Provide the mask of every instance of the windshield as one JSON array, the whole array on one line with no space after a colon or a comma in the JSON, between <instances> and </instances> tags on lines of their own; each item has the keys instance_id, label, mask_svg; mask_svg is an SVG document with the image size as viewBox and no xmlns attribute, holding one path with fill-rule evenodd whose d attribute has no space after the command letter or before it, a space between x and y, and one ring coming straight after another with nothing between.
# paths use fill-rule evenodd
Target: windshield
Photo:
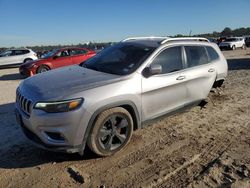
<instances>
[{"instance_id":1,"label":"windshield","mask_svg":"<svg viewBox=\"0 0 250 188\"><path fill-rule=\"evenodd\" d=\"M237 41L236 40L236 38L228 38L224 41L229 42Z\"/></svg>"},{"instance_id":2,"label":"windshield","mask_svg":"<svg viewBox=\"0 0 250 188\"><path fill-rule=\"evenodd\" d=\"M104 50L99 53L95 56L85 62L82 66L86 68L92 69L97 71L104 72L112 74L121 75L127 75L135 71L141 64L155 49L154 47L150 47L143 45L127 43L119 43Z\"/></svg>"},{"instance_id":3,"label":"windshield","mask_svg":"<svg viewBox=\"0 0 250 188\"><path fill-rule=\"evenodd\" d=\"M45 59L49 58L55 55L58 51L56 48L55 50L53 50L41 56L43 57L40 58Z\"/></svg>"}]
</instances>

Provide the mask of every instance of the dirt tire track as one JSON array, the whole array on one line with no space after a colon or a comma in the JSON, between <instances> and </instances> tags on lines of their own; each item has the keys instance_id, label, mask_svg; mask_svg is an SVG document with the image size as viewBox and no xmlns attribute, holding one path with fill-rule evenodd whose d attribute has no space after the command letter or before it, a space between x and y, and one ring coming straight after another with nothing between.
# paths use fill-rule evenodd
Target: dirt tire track
<instances>
[{"instance_id":1,"label":"dirt tire track","mask_svg":"<svg viewBox=\"0 0 250 188\"><path fill-rule=\"evenodd\" d=\"M225 172L225 168L231 168L225 161L220 170L216 169L223 155L223 160L229 156L233 163L234 173L243 173L242 177L236 175L230 180L237 181L249 172L247 168L250 168L250 144L249 140L250 124L250 73L248 69L229 71L229 75L223 87L223 89L209 95L208 104L206 108L201 110L197 106L184 113L162 119L154 123L154 125L135 132L129 145L122 151L110 157L102 158L86 158L88 159L76 158L71 161L71 155L61 157L48 152L39 152L35 147L31 147L20 135L20 130L15 128L17 128L12 111L14 99L14 89L18 85L19 81L6 80L0 83L4 93L0 97L2 104L0 111L7 114L0 114L0 135L5 135L4 131L10 135L9 139L5 138L2 142L0 165L0 187L101 187L183 187L203 187L203 185L221 187L225 181L219 179L216 183L212 182L214 177L213 170L216 172L228 173L226 176L222 174L221 178L230 178L230 172ZM78 176L83 178L84 182L81 184L71 177L67 170L68 168L77 169ZM15 73L15 69L11 70L0 70L0 75ZM9 141L14 139L16 139L13 143ZM247 61L241 62L238 63L247 63ZM235 152L233 156L231 152ZM242 67L249 67L245 65ZM11 93L11 95L5 95Z\"/></svg>"}]
</instances>

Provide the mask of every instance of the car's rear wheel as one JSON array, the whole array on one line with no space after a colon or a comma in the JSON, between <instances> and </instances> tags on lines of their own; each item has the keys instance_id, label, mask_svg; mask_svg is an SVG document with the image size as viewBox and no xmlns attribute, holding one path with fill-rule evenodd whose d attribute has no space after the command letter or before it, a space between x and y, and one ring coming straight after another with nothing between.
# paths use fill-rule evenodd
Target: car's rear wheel
<instances>
[{"instance_id":1,"label":"car's rear wheel","mask_svg":"<svg viewBox=\"0 0 250 188\"><path fill-rule=\"evenodd\" d=\"M109 156L121 150L126 146L130 139L132 135L133 131L133 120L129 112L123 108L119 107L114 107L116 108L109 109L104 111L98 115L88 139L87 143L90 149L95 153L100 156Z\"/></svg>"},{"instance_id":2,"label":"car's rear wheel","mask_svg":"<svg viewBox=\"0 0 250 188\"><path fill-rule=\"evenodd\" d=\"M41 73L49 71L51 69L49 67L42 65L40 66L39 66L36 72L39 73Z\"/></svg>"},{"instance_id":3,"label":"car's rear wheel","mask_svg":"<svg viewBox=\"0 0 250 188\"><path fill-rule=\"evenodd\" d=\"M30 58L28 58L24 60L23 63L25 63L33 60Z\"/></svg>"}]
</instances>

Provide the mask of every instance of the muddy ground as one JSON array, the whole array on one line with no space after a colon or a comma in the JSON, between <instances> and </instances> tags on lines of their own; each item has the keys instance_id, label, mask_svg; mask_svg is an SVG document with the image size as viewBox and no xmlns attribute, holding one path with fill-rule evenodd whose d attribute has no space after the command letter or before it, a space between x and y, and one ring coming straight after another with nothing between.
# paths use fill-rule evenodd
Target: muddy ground
<instances>
[{"instance_id":1,"label":"muddy ground","mask_svg":"<svg viewBox=\"0 0 250 188\"><path fill-rule=\"evenodd\" d=\"M82 157L75 154L66 154L49 152L34 147L23 135L20 128L15 120L14 112L15 90L22 79L18 76L18 69L0 69L0 183L0 187L116 187L241 187L250 187L250 49L245 50L227 51L223 52L228 59L229 69L229 75L222 89L212 91L207 100L209 102L206 108L195 107L180 114L164 118L143 129L134 132L131 142L124 150L110 157L98 158L88 152Z\"/></svg>"}]
</instances>

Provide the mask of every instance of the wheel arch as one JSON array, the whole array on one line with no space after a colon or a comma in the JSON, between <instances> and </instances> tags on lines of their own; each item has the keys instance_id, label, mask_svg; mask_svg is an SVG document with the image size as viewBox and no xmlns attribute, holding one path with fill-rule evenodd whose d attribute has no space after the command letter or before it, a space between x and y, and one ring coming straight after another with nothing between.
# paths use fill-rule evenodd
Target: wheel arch
<instances>
[{"instance_id":1,"label":"wheel arch","mask_svg":"<svg viewBox=\"0 0 250 188\"><path fill-rule=\"evenodd\" d=\"M43 63L39 65L36 69L36 74L39 68L40 67L45 66L43 67L47 67L50 71L53 67L50 65L52 64L47 63Z\"/></svg>"},{"instance_id":2,"label":"wheel arch","mask_svg":"<svg viewBox=\"0 0 250 188\"><path fill-rule=\"evenodd\" d=\"M27 60L33 61L33 59L29 57L28 57L24 59L23 62L23 63L27 62Z\"/></svg>"},{"instance_id":3,"label":"wheel arch","mask_svg":"<svg viewBox=\"0 0 250 188\"><path fill-rule=\"evenodd\" d=\"M92 129L92 126L95 122L99 114L104 111L109 109L117 107L121 107L127 110L131 115L133 120L134 126L134 130L140 129L141 127L140 119L141 119L137 108L135 104L131 101L121 101L123 102L118 102L110 104L108 104L96 110L92 115L89 121L83 137L82 145L79 152L81 156L82 154L83 156L86 145L88 137Z\"/></svg>"}]
</instances>

